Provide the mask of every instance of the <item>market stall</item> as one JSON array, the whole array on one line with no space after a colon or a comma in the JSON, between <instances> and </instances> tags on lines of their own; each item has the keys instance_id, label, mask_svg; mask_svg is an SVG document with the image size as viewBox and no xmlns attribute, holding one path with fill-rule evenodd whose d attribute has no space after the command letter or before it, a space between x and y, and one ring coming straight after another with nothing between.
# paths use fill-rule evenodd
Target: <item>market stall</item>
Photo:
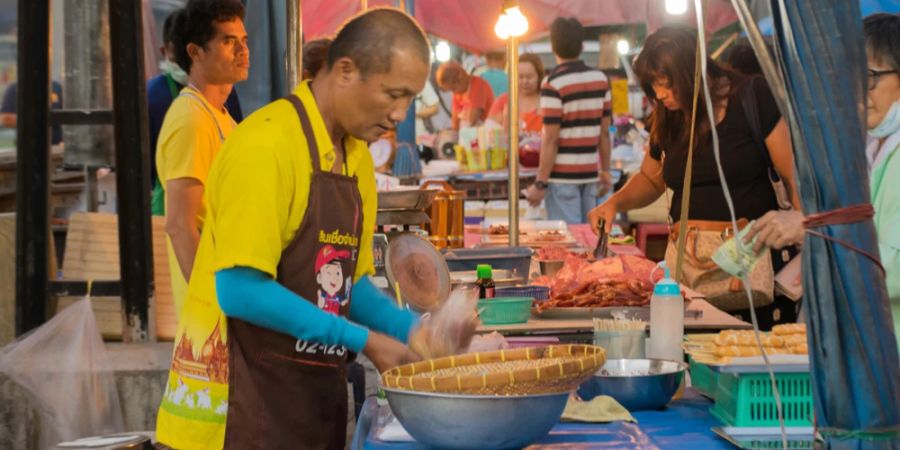
<instances>
[{"instance_id":1,"label":"market stall","mask_svg":"<svg viewBox=\"0 0 900 450\"><path fill-rule=\"evenodd\" d=\"M561 445L645 448L729 448L728 442L742 448L806 448L814 446L813 389L809 354L813 351L804 324L777 325L770 334L757 331L753 325L733 317L681 286L680 295L687 305L679 332L715 331L719 334L688 335L683 345L690 362L690 386L671 402L663 395L667 408L649 413L628 406L638 424L634 425L607 416L604 424L575 424L561 421L531 442L537 448ZM657 376L686 372L684 368L666 371L656 362L641 370L614 372L614 366L622 361L621 348L599 340L609 322L623 319L615 314L630 308L628 320L638 322L650 316L650 292L642 286L645 278L656 285L654 295L661 291L659 278L635 268L644 254L631 243L620 242L601 254L591 250L605 243L606 237L596 238L585 226L519 221L518 202L509 202L508 218L485 218L465 228L463 242L442 252L448 264L467 251L456 248L505 249L509 253L495 258L511 259L510 251L530 247L536 252L520 284L528 284L520 292L534 292L531 314L507 321L496 321L489 299L477 303L484 322L477 332L506 336L492 339L510 347L565 343L604 342L604 368L586 378L577 391L581 399L570 399L565 409L591 402L581 392L592 382L608 385L612 376L638 383ZM446 418L411 418L394 390L408 391L404 395L422 395L432 405L473 400L464 393L465 382L458 381L472 373L458 367L451 356L450 364L440 358L390 371L401 375L388 390L387 401L369 399L358 422L354 448L416 448L437 442L455 447L486 445L491 437L479 435L481 428L449 412ZM509 374L509 387L520 383L519 372L481 367L474 369L486 386ZM516 280L516 270L501 264L508 272L491 277L490 270L470 266L477 284ZM473 350L476 362L506 360L506 354ZM669 338L665 329L651 326L647 353L653 353L653 339ZM497 434L510 422L522 420L510 411L508 420L484 418L487 423L498 425ZM436 379L456 373L458 388L440 386ZM631 400L621 392L608 389L607 394L624 406ZM555 262L572 273L560 275L545 269ZM509 192L515 192L516 167L510 165ZM545 255L560 246L567 253L552 261ZM643 340L646 324L639 323L640 357L644 356ZM539 298L535 286L549 286L548 298ZM538 385L545 367L533 362L537 377ZM458 437L438 436L455 427ZM437 432L422 432L423 422ZM509 148L515 148L516 136L510 136ZM470 405L473 416L479 417L479 409ZM873 400L863 407L874 408L879 403ZM677 334L676 347L681 346L682 336ZM403 289L394 282L399 298ZM648 314L633 313L643 307ZM386 373L386 386L390 385L390 373ZM471 355L457 355L457 362ZM680 355L666 359L682 360ZM560 362L559 375L565 372ZM567 283L578 285L570 290Z\"/></svg>"}]
</instances>

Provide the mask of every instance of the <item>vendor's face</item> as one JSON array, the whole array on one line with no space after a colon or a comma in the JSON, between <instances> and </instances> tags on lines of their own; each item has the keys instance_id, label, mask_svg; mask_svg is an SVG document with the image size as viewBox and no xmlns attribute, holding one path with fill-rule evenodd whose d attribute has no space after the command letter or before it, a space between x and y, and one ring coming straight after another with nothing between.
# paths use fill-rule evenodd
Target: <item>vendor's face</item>
<instances>
[{"instance_id":1,"label":"vendor's face","mask_svg":"<svg viewBox=\"0 0 900 450\"><path fill-rule=\"evenodd\" d=\"M659 78L653 81L652 87L657 101L669 110L674 111L681 109L681 106L677 100L675 93L669 80L664 78Z\"/></svg>"},{"instance_id":2,"label":"vendor's face","mask_svg":"<svg viewBox=\"0 0 900 450\"><path fill-rule=\"evenodd\" d=\"M540 81L538 78L537 72L534 66L529 62L520 62L518 66L519 74L518 81L519 79L519 90L522 95L535 95L538 91Z\"/></svg>"},{"instance_id":3,"label":"vendor's face","mask_svg":"<svg viewBox=\"0 0 900 450\"><path fill-rule=\"evenodd\" d=\"M353 61L348 58L340 58L334 66L338 72L339 88L335 93L336 107L335 116L346 132L353 136L368 142L375 142L386 132L395 128L397 124L405 119L410 105L416 96L423 88L428 75L429 67L426 61L422 61L411 49L400 47L394 49L389 71L384 73L370 73L363 76Z\"/></svg>"},{"instance_id":4,"label":"vendor's face","mask_svg":"<svg viewBox=\"0 0 900 450\"><path fill-rule=\"evenodd\" d=\"M320 270L319 275L317 280L322 288L324 290L330 295L334 295L340 291L343 283L343 275L341 265L338 263L331 263L323 266Z\"/></svg>"},{"instance_id":5,"label":"vendor's face","mask_svg":"<svg viewBox=\"0 0 900 450\"><path fill-rule=\"evenodd\" d=\"M880 75L873 80L866 80L872 88L867 93L867 125L868 129L874 129L881 123L893 104L900 99L900 76L895 72L893 73ZM879 61L870 54L868 56L868 69L872 71L879 72L893 70L889 65Z\"/></svg>"},{"instance_id":6,"label":"vendor's face","mask_svg":"<svg viewBox=\"0 0 900 450\"><path fill-rule=\"evenodd\" d=\"M193 65L201 65L206 79L211 84L233 84L247 79L249 68L249 48L247 44L247 36L242 19L236 18L230 21L214 22L214 33L212 39L203 47L188 43L188 51L192 58Z\"/></svg>"}]
</instances>

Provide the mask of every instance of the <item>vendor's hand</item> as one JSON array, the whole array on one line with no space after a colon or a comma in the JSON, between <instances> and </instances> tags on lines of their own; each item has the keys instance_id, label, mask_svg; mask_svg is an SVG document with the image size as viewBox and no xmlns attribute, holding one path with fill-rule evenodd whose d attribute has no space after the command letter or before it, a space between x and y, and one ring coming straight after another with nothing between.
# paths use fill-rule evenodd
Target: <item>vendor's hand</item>
<instances>
[{"instance_id":1,"label":"vendor's hand","mask_svg":"<svg viewBox=\"0 0 900 450\"><path fill-rule=\"evenodd\" d=\"M424 359L429 359L453 355L465 352L468 348L480 321L473 310L471 317L467 320L460 322L458 327L438 333L427 321L423 321L410 335L409 346L417 355Z\"/></svg>"},{"instance_id":2,"label":"vendor's hand","mask_svg":"<svg viewBox=\"0 0 900 450\"><path fill-rule=\"evenodd\" d=\"M613 196L602 204L592 209L588 214L588 222L591 226L593 232L599 235L599 219L605 219L605 230L608 234L612 230L613 224L617 210L616 202Z\"/></svg>"},{"instance_id":3,"label":"vendor's hand","mask_svg":"<svg viewBox=\"0 0 900 450\"><path fill-rule=\"evenodd\" d=\"M370 331L366 345L363 351L366 357L373 362L377 370L381 373L398 366L421 359L405 345L398 341L383 334L374 331Z\"/></svg>"},{"instance_id":4,"label":"vendor's hand","mask_svg":"<svg viewBox=\"0 0 900 450\"><path fill-rule=\"evenodd\" d=\"M532 207L539 207L544 198L546 191L545 189L540 189L533 184L527 188L526 193L526 198Z\"/></svg>"},{"instance_id":5,"label":"vendor's hand","mask_svg":"<svg viewBox=\"0 0 900 450\"><path fill-rule=\"evenodd\" d=\"M613 180L612 175L609 171L604 171L599 174L597 197L602 197L613 190Z\"/></svg>"},{"instance_id":6,"label":"vendor's hand","mask_svg":"<svg viewBox=\"0 0 900 450\"><path fill-rule=\"evenodd\" d=\"M754 242L753 250L757 252L766 247L780 249L787 246L801 244L804 237L805 230L803 224L804 217L801 211L794 210L786 211L770 211L760 218L756 220L744 240L745 245Z\"/></svg>"}]
</instances>

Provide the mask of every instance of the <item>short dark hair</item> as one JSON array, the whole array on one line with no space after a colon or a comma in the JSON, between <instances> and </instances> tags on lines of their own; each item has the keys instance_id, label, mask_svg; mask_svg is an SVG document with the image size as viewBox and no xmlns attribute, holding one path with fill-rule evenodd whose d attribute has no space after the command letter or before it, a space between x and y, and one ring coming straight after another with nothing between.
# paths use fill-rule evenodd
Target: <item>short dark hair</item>
<instances>
[{"instance_id":1,"label":"short dark hair","mask_svg":"<svg viewBox=\"0 0 900 450\"><path fill-rule=\"evenodd\" d=\"M243 20L245 12L243 5L239 0L189 0L183 12L175 23L172 41L175 45L175 61L184 71L189 73L192 62L186 46L191 43L205 48L214 35L214 22L227 22L237 19Z\"/></svg>"},{"instance_id":2,"label":"short dark hair","mask_svg":"<svg viewBox=\"0 0 900 450\"><path fill-rule=\"evenodd\" d=\"M721 61L732 69L744 75L764 75L758 59L748 38L738 38L729 48L725 50L721 56ZM766 48L771 52L769 44L766 42Z\"/></svg>"},{"instance_id":3,"label":"short dark hair","mask_svg":"<svg viewBox=\"0 0 900 450\"><path fill-rule=\"evenodd\" d=\"M550 27L550 35L552 51L559 57L565 59L571 59L576 58L581 55L584 37L584 31L580 22L576 19L572 17L568 18L558 17L552 23Z\"/></svg>"},{"instance_id":4,"label":"short dark hair","mask_svg":"<svg viewBox=\"0 0 900 450\"><path fill-rule=\"evenodd\" d=\"M496 51L491 51L485 54L485 59L488 61L506 61L506 52L503 50L494 50Z\"/></svg>"},{"instance_id":5,"label":"short dark hair","mask_svg":"<svg viewBox=\"0 0 900 450\"><path fill-rule=\"evenodd\" d=\"M169 14L164 21L162 31L162 40L164 46L174 42L176 28L176 24L181 20L185 9L176 9Z\"/></svg>"},{"instance_id":6,"label":"short dark hair","mask_svg":"<svg viewBox=\"0 0 900 450\"><path fill-rule=\"evenodd\" d=\"M456 82L457 80L464 79L468 74L462 65L455 61L447 61L439 66L435 74L435 78L439 85L439 87L443 86L447 84Z\"/></svg>"},{"instance_id":7,"label":"short dark hair","mask_svg":"<svg viewBox=\"0 0 900 450\"><path fill-rule=\"evenodd\" d=\"M339 58L348 57L356 64L363 76L373 73L385 73L391 70L392 53L397 46L404 45L410 47L425 64L429 67L431 48L426 34L414 19L396 8L381 7L368 10L353 17L341 27L328 50L327 65L330 69Z\"/></svg>"},{"instance_id":8,"label":"short dark hair","mask_svg":"<svg viewBox=\"0 0 900 450\"><path fill-rule=\"evenodd\" d=\"M888 65L894 70L900 70L900 14L877 13L866 17L863 22L866 49L868 54L876 61Z\"/></svg>"},{"instance_id":9,"label":"short dark hair","mask_svg":"<svg viewBox=\"0 0 900 450\"><path fill-rule=\"evenodd\" d=\"M327 57L328 50L332 42L332 38L319 38L305 43L302 50L302 69L304 74L304 78L314 78L315 76L325 64Z\"/></svg>"}]
</instances>

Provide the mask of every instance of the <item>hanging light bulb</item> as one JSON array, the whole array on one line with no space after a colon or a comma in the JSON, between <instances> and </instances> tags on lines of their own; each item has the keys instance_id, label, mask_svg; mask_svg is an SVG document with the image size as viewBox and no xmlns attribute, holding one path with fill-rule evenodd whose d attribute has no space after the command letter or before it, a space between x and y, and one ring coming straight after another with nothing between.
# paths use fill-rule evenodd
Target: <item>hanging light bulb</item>
<instances>
[{"instance_id":1,"label":"hanging light bulb","mask_svg":"<svg viewBox=\"0 0 900 450\"><path fill-rule=\"evenodd\" d=\"M439 41L435 47L435 56L438 62L445 62L450 60L451 54L451 50L449 44L445 41Z\"/></svg>"},{"instance_id":2,"label":"hanging light bulb","mask_svg":"<svg viewBox=\"0 0 900 450\"><path fill-rule=\"evenodd\" d=\"M495 33L500 39L505 40L511 37L519 37L523 35L527 32L529 27L527 18L523 14L515 2L511 2L511 6L506 7L499 17L494 28Z\"/></svg>"},{"instance_id":3,"label":"hanging light bulb","mask_svg":"<svg viewBox=\"0 0 900 450\"><path fill-rule=\"evenodd\" d=\"M630 46L627 40L621 39L617 42L617 50L620 55L627 55L630 50Z\"/></svg>"},{"instance_id":4,"label":"hanging light bulb","mask_svg":"<svg viewBox=\"0 0 900 450\"><path fill-rule=\"evenodd\" d=\"M501 40L505 40L509 38L510 34L510 30L509 19L506 13L502 13L499 17L494 29L495 33Z\"/></svg>"},{"instance_id":5,"label":"hanging light bulb","mask_svg":"<svg viewBox=\"0 0 900 450\"><path fill-rule=\"evenodd\" d=\"M665 0L665 6L666 12L672 15L680 15L686 13L688 8L688 0Z\"/></svg>"},{"instance_id":6,"label":"hanging light bulb","mask_svg":"<svg viewBox=\"0 0 900 450\"><path fill-rule=\"evenodd\" d=\"M514 6L514 7L507 9L505 13L508 19L509 29L509 35L515 37L519 37L525 34L528 30L528 20L522 13L518 6Z\"/></svg>"}]
</instances>

